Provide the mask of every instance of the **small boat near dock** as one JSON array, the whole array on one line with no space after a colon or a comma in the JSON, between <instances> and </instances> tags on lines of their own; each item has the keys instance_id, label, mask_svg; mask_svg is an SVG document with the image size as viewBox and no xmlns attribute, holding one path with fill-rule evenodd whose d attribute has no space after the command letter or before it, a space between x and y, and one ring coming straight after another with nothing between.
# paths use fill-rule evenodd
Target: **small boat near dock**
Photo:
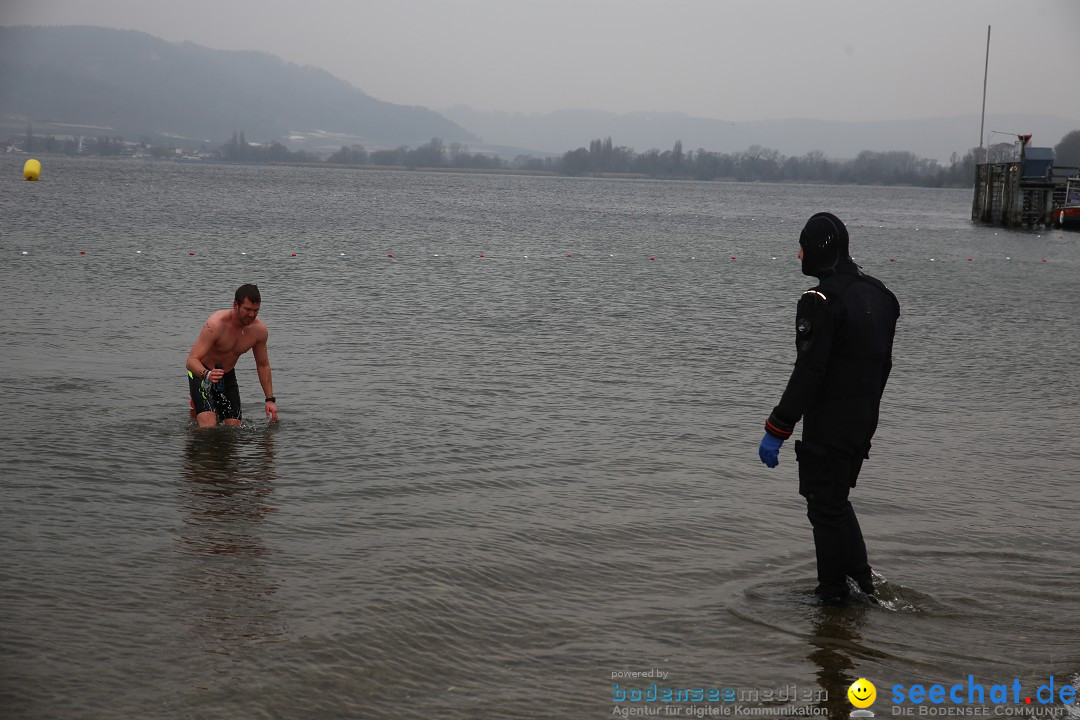
<instances>
[{"instance_id":1,"label":"small boat near dock","mask_svg":"<svg viewBox=\"0 0 1080 720\"><path fill-rule=\"evenodd\" d=\"M1060 205L1056 203L1051 212L1051 221L1053 226L1066 229L1080 230L1080 176L1067 179L1063 198Z\"/></svg>"}]
</instances>

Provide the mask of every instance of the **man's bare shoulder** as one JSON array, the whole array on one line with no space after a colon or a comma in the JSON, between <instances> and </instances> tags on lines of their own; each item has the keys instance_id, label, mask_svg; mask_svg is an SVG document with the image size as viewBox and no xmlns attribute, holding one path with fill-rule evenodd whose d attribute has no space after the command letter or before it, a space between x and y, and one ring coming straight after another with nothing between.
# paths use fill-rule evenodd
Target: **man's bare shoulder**
<instances>
[{"instance_id":1,"label":"man's bare shoulder","mask_svg":"<svg viewBox=\"0 0 1080 720\"><path fill-rule=\"evenodd\" d=\"M252 324L255 335L258 341L266 341L268 338L268 328L261 319L257 319Z\"/></svg>"},{"instance_id":2,"label":"man's bare shoulder","mask_svg":"<svg viewBox=\"0 0 1080 720\"><path fill-rule=\"evenodd\" d=\"M230 312L228 309L215 312L209 316L204 325L204 328L216 333L222 329L225 325Z\"/></svg>"}]
</instances>

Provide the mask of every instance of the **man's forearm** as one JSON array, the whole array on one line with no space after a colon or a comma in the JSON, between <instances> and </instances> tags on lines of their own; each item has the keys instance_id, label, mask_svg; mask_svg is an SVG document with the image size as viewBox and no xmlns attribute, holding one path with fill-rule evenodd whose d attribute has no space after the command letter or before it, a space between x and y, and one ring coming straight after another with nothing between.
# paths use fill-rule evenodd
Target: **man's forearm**
<instances>
[{"instance_id":1,"label":"man's forearm","mask_svg":"<svg viewBox=\"0 0 1080 720\"><path fill-rule=\"evenodd\" d=\"M202 377L208 369L202 363L199 359L191 356L188 357L186 365L186 369L196 377Z\"/></svg>"},{"instance_id":2,"label":"man's forearm","mask_svg":"<svg viewBox=\"0 0 1080 720\"><path fill-rule=\"evenodd\" d=\"M260 383L264 393L264 397L273 397L272 374L271 369L269 365L257 367L257 370Z\"/></svg>"}]
</instances>

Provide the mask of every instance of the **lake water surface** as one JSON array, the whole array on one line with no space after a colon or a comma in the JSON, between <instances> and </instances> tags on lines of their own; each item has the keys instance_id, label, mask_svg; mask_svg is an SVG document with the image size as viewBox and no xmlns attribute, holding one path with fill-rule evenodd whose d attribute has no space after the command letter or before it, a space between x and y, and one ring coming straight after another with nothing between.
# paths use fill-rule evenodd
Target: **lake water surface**
<instances>
[{"instance_id":1,"label":"lake water surface","mask_svg":"<svg viewBox=\"0 0 1080 720\"><path fill-rule=\"evenodd\" d=\"M848 717L847 686L860 677L877 685L876 716L928 706L893 702L894 685L1021 685L1019 703L985 704L989 712L1071 711L1076 705L1040 706L1038 686L1075 684L1080 673L1078 547L1080 235L972 225L969 191L664 182L45 159L40 183L21 181L21 158L0 158L0 265L3 401L0 405L0 716L21 718L605 718L635 707L683 717L752 706L782 716L798 705L835 718ZM773 471L756 458L764 423L792 369L794 304L814 281L801 275L795 255L800 225L819 209L847 220L857 262L892 288L903 304L895 360L872 453L853 494L884 603L824 609L813 602L814 547L789 442ZM250 355L237 366L246 422L237 430L195 431L188 417L184 361L202 322L247 281L260 284L281 421L270 427L261 416L260 390ZM732 688L738 702L617 702L619 691L657 687Z\"/></svg>"}]
</instances>

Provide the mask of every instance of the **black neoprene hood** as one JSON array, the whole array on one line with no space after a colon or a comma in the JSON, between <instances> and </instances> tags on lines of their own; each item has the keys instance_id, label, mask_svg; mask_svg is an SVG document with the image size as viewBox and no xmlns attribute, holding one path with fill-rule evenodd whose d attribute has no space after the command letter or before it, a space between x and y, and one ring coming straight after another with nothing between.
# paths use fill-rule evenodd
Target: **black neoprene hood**
<instances>
[{"instance_id":1,"label":"black neoprene hood","mask_svg":"<svg viewBox=\"0 0 1080 720\"><path fill-rule=\"evenodd\" d=\"M849 236L845 225L839 218L829 212L818 212L808 220L801 233L799 242L803 250L802 271L806 275L823 277L831 274L838 263L849 257Z\"/></svg>"}]
</instances>

